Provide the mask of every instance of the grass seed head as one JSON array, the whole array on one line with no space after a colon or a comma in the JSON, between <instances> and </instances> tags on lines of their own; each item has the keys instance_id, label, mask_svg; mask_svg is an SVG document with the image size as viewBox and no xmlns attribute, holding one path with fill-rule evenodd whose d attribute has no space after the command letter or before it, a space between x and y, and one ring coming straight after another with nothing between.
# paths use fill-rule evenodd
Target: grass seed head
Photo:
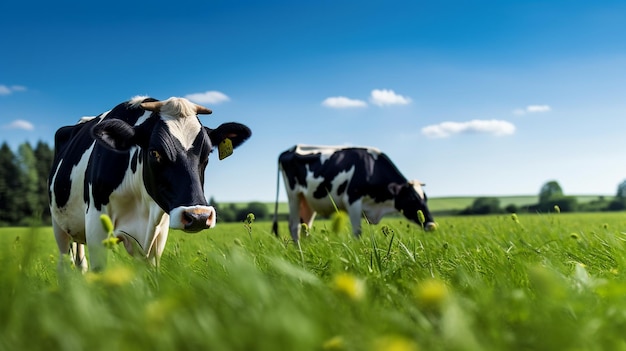
<instances>
[{"instance_id":1,"label":"grass seed head","mask_svg":"<svg viewBox=\"0 0 626 351\"><path fill-rule=\"evenodd\" d=\"M245 220L246 224L250 225L254 222L255 218L255 215L252 213L248 213Z\"/></svg>"},{"instance_id":2,"label":"grass seed head","mask_svg":"<svg viewBox=\"0 0 626 351\"><path fill-rule=\"evenodd\" d=\"M421 225L422 223L422 226L425 222L425 218L424 213L420 210L418 210L417 213L418 219Z\"/></svg>"},{"instance_id":3,"label":"grass seed head","mask_svg":"<svg viewBox=\"0 0 626 351\"><path fill-rule=\"evenodd\" d=\"M310 234L310 230L308 225L305 223L301 223L300 228L300 236L308 236Z\"/></svg>"},{"instance_id":4,"label":"grass seed head","mask_svg":"<svg viewBox=\"0 0 626 351\"><path fill-rule=\"evenodd\" d=\"M343 230L347 227L348 219L348 217L346 213L342 211L336 211L331 217L331 230L336 234L340 233Z\"/></svg>"},{"instance_id":5,"label":"grass seed head","mask_svg":"<svg viewBox=\"0 0 626 351\"><path fill-rule=\"evenodd\" d=\"M100 220L102 225L104 229L107 233L112 234L114 230L114 227L111 219L107 214L103 214L100 216Z\"/></svg>"},{"instance_id":6,"label":"grass seed head","mask_svg":"<svg viewBox=\"0 0 626 351\"><path fill-rule=\"evenodd\" d=\"M387 225L383 225L381 228L381 230L384 236L387 237L394 234L393 229L392 229Z\"/></svg>"}]
</instances>

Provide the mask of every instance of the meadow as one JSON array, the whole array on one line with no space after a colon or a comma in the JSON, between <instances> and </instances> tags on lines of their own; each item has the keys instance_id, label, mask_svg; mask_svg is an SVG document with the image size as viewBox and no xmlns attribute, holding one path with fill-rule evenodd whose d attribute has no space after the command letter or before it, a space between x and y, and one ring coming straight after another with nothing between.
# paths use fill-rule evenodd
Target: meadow
<instances>
[{"instance_id":1,"label":"meadow","mask_svg":"<svg viewBox=\"0 0 626 351\"><path fill-rule=\"evenodd\" d=\"M361 240L352 238L345 216L317 222L298 247L288 240L287 223L281 222L281 239L270 234L271 222L219 224L212 230L193 235L173 231L158 269L127 255L119 245L109 252L109 267L102 273L57 272L58 255L50 227L0 229L0 350L398 350L626 350L626 213L554 213L546 214L507 215L462 217L438 217L439 230L425 233L418 226L397 218L386 219L379 225L365 226Z\"/></svg>"}]
</instances>

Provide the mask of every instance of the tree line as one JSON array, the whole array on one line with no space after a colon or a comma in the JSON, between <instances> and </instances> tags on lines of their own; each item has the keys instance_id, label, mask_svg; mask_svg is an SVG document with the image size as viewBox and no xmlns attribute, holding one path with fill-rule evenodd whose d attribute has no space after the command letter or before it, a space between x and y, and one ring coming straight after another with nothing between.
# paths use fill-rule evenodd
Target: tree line
<instances>
[{"instance_id":1,"label":"tree line","mask_svg":"<svg viewBox=\"0 0 626 351\"><path fill-rule=\"evenodd\" d=\"M542 186L538 195L538 203L525 206L519 206L512 204L501 207L499 198L495 197L477 197L470 206L459 212L462 215L492 214L503 213L521 213L525 212L532 213L565 212L586 212L609 211L619 211L626 210L626 180L619 184L614 198L610 199L600 196L595 200L580 204L575 196L569 196L565 195L559 183L555 179L547 182Z\"/></svg>"},{"instance_id":2,"label":"tree line","mask_svg":"<svg viewBox=\"0 0 626 351\"><path fill-rule=\"evenodd\" d=\"M39 141L33 149L30 143L22 143L17 149L17 153L13 152L5 141L0 148L0 226L12 225L23 226L45 224L50 224L50 213L48 203L47 179L54 155L54 151L46 143Z\"/></svg>"}]
</instances>

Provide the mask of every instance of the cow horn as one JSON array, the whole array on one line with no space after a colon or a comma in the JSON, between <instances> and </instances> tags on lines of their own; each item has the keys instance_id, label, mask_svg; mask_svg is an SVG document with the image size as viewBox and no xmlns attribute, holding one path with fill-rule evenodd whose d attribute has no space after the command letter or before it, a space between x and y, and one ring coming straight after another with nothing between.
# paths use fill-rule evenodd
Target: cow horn
<instances>
[{"instance_id":1,"label":"cow horn","mask_svg":"<svg viewBox=\"0 0 626 351\"><path fill-rule=\"evenodd\" d=\"M421 186L425 186L426 184L418 180L412 180L408 182L410 185L414 186L418 184Z\"/></svg>"},{"instance_id":2,"label":"cow horn","mask_svg":"<svg viewBox=\"0 0 626 351\"><path fill-rule=\"evenodd\" d=\"M196 113L199 114L210 114L213 112L210 109L200 105L195 104L196 109Z\"/></svg>"},{"instance_id":3,"label":"cow horn","mask_svg":"<svg viewBox=\"0 0 626 351\"><path fill-rule=\"evenodd\" d=\"M145 102L140 104L141 107L145 110L156 112L158 112L163 105L164 103L161 101L155 101L151 102Z\"/></svg>"}]
</instances>

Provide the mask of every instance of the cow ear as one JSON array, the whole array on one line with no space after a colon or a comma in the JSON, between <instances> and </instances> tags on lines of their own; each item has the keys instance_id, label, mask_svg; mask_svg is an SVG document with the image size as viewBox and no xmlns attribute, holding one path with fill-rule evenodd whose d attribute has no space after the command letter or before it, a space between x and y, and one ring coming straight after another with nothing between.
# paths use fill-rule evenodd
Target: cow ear
<instances>
[{"instance_id":1,"label":"cow ear","mask_svg":"<svg viewBox=\"0 0 626 351\"><path fill-rule=\"evenodd\" d=\"M105 120L95 125L91 130L92 137L101 145L102 145L109 149L116 151L128 151L131 147L136 145L135 140L135 131L133 127L124 121L118 120Z\"/></svg>"},{"instance_id":2,"label":"cow ear","mask_svg":"<svg viewBox=\"0 0 626 351\"><path fill-rule=\"evenodd\" d=\"M242 124L233 122L221 124L217 129L213 129L206 127L205 128L213 145L216 146L225 139L230 139L234 148L236 148L246 141L251 135L251 130L246 126Z\"/></svg>"},{"instance_id":3,"label":"cow ear","mask_svg":"<svg viewBox=\"0 0 626 351\"><path fill-rule=\"evenodd\" d=\"M388 185L388 189L392 195L397 196L400 192L404 186L406 184L391 183L389 184Z\"/></svg>"}]
</instances>

